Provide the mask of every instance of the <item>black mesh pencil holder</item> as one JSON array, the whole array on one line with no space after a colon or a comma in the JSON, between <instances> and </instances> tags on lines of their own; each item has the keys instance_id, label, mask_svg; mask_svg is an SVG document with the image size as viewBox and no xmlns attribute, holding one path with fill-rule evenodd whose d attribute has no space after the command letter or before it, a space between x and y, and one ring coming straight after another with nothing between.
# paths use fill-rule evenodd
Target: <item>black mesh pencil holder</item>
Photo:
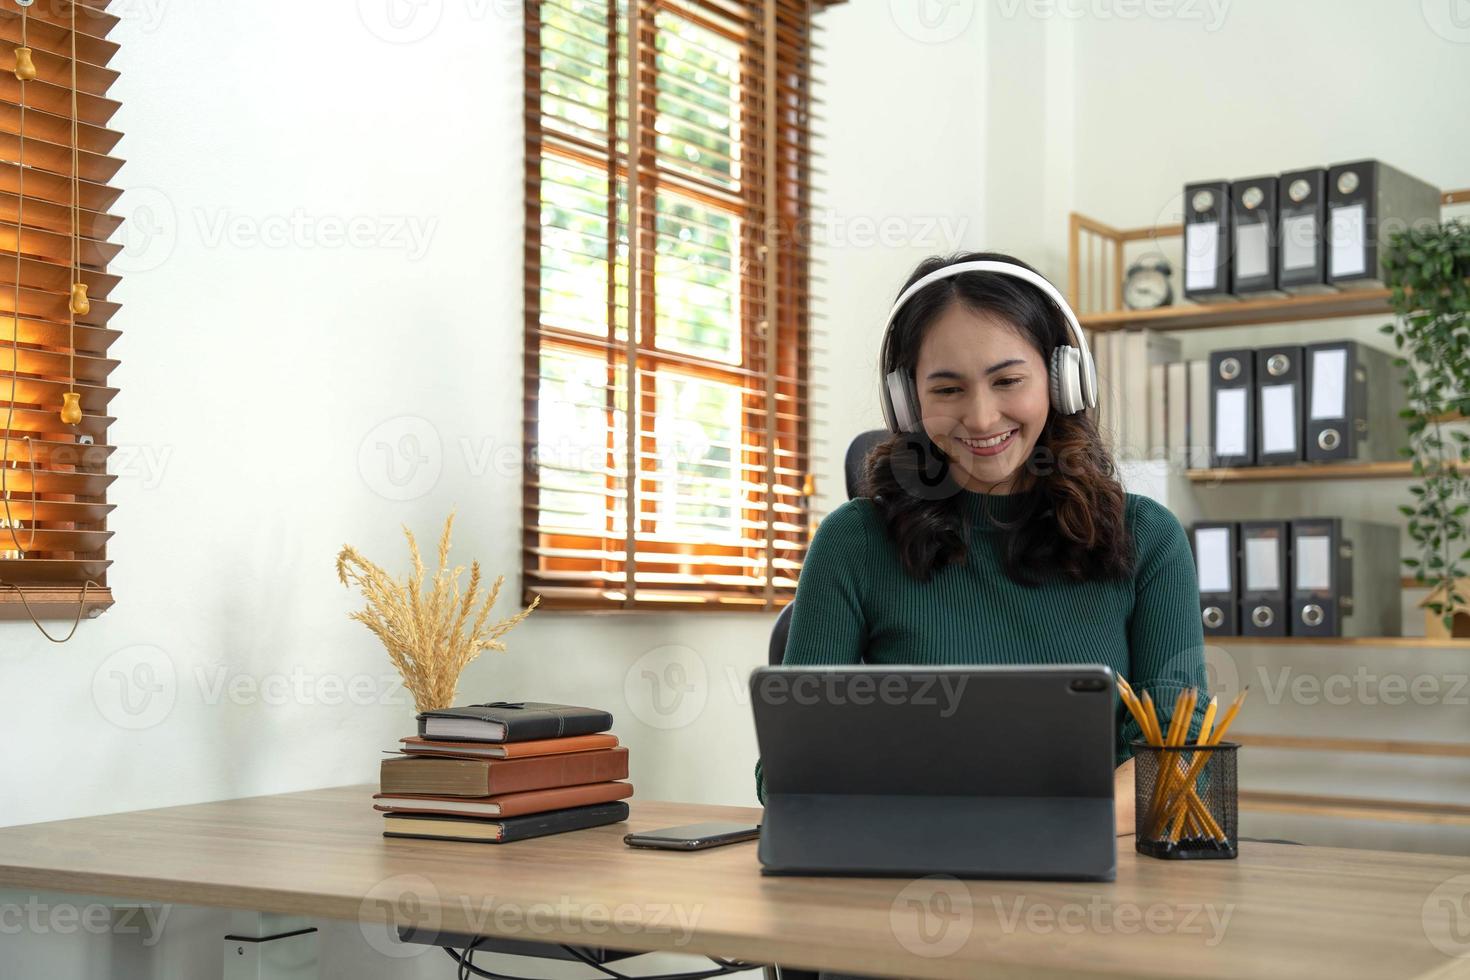
<instances>
[{"instance_id":1,"label":"black mesh pencil holder","mask_svg":"<svg viewBox=\"0 0 1470 980\"><path fill-rule=\"evenodd\" d=\"M1213 746L1182 745L1175 747L1161 747L1135 740L1136 851L1155 857L1169 859L1228 859L1237 857L1237 743L1223 742Z\"/></svg>"}]
</instances>

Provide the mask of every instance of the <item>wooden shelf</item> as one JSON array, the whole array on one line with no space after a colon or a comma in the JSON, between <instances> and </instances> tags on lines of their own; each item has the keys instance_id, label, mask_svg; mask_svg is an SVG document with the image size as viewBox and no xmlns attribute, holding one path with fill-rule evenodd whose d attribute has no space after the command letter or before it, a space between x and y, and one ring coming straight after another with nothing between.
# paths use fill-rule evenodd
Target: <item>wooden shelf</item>
<instances>
[{"instance_id":1,"label":"wooden shelf","mask_svg":"<svg viewBox=\"0 0 1470 980\"><path fill-rule=\"evenodd\" d=\"M1353 819L1419 823L1437 825L1470 825L1470 806L1461 804L1390 800L1246 790L1239 790L1238 798L1241 809Z\"/></svg>"},{"instance_id":2,"label":"wooden shelf","mask_svg":"<svg viewBox=\"0 0 1470 980\"><path fill-rule=\"evenodd\" d=\"M1180 304L1149 310L1120 310L1079 315L1079 321L1085 330L1107 331L1146 327L1157 330L1177 330L1302 321L1354 316L1390 315L1388 289L1365 289L1328 294L1319 294L1207 304Z\"/></svg>"},{"instance_id":3,"label":"wooden shelf","mask_svg":"<svg viewBox=\"0 0 1470 980\"><path fill-rule=\"evenodd\" d=\"M1338 292L1199 304L1184 302L1155 310L1133 311L1123 307L1122 286L1126 266L1125 249L1126 243L1149 243L1156 247L1159 239L1181 237L1184 229L1179 223L1135 228L1118 228L1074 211L1069 216L1068 281L1067 297L1085 330L1108 331L1147 327L1158 330L1178 330L1292 322L1342 317L1390 315L1389 290L1381 288L1350 289ZM1470 189L1441 190L1441 206L1470 202Z\"/></svg>"},{"instance_id":4,"label":"wooden shelf","mask_svg":"<svg viewBox=\"0 0 1470 980\"><path fill-rule=\"evenodd\" d=\"M1267 748L1302 751L1314 751L1401 755L1424 757L1470 758L1470 743L1456 743L1354 738L1330 736L1297 736L1270 734L1236 733L1232 732L1229 739L1244 745Z\"/></svg>"},{"instance_id":5,"label":"wooden shelf","mask_svg":"<svg viewBox=\"0 0 1470 980\"><path fill-rule=\"evenodd\" d=\"M1437 638L1394 636L1362 637L1310 637L1298 636L1276 637L1246 636L1215 636L1205 635L1205 645L1235 646L1240 645L1288 645L1378 647L1451 649L1470 650L1470 638Z\"/></svg>"},{"instance_id":6,"label":"wooden shelf","mask_svg":"<svg viewBox=\"0 0 1470 980\"><path fill-rule=\"evenodd\" d=\"M1306 463L1278 466L1234 467L1195 469L1186 470L1189 480L1196 483L1226 483L1295 480L1413 478L1412 460L1398 460L1360 463L1328 463L1314 464Z\"/></svg>"},{"instance_id":7,"label":"wooden shelf","mask_svg":"<svg viewBox=\"0 0 1470 980\"><path fill-rule=\"evenodd\" d=\"M69 623L75 619L82 590L79 586L55 585L22 587L31 612L40 620ZM0 621L9 622L30 620L16 587L0 586ZM88 588L84 619L100 614L115 603L110 588Z\"/></svg>"}]
</instances>

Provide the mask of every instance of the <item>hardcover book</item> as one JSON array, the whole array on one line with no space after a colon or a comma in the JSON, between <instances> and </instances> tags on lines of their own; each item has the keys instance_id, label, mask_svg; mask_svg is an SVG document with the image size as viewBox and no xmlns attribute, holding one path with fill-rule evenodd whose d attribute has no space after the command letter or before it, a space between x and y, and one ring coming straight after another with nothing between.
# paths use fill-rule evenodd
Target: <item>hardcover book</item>
<instances>
[{"instance_id":1,"label":"hardcover book","mask_svg":"<svg viewBox=\"0 0 1470 980\"><path fill-rule=\"evenodd\" d=\"M550 739L604 732L611 728L613 720L610 713L598 709L541 702L490 702L429 711L418 714L419 734L423 738L487 742L515 742L536 739Z\"/></svg>"},{"instance_id":2,"label":"hardcover book","mask_svg":"<svg viewBox=\"0 0 1470 980\"><path fill-rule=\"evenodd\" d=\"M385 813L385 837L447 840L481 843L502 843L616 823L627 819L629 808L623 801L494 820L471 819L429 814L416 815Z\"/></svg>"},{"instance_id":3,"label":"hardcover book","mask_svg":"<svg viewBox=\"0 0 1470 980\"><path fill-rule=\"evenodd\" d=\"M444 757L409 756L384 759L380 765L380 788L383 793L393 795L428 795L462 797L480 797L623 779L628 776L628 749L620 747L612 749L512 759L475 759Z\"/></svg>"}]
</instances>

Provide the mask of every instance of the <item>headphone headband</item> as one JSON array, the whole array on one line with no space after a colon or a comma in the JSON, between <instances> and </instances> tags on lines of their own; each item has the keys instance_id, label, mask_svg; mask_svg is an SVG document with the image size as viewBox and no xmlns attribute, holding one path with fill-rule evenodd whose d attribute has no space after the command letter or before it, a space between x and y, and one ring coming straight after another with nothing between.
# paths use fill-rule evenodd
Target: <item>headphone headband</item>
<instances>
[{"instance_id":1,"label":"headphone headband","mask_svg":"<svg viewBox=\"0 0 1470 980\"><path fill-rule=\"evenodd\" d=\"M887 372L889 344L894 320L905 303L921 290L934 282L966 272L988 272L1011 276L1027 282L1042 291L1061 312L1078 353L1078 386L1083 409L1094 407L1097 402L1096 368L1082 328L1075 314L1060 292L1047 279L1030 269L1013 263L995 260L971 260L950 264L925 275L904 290L894 303L885 321L880 354L880 371ZM886 384L882 392L886 415L893 426L889 391Z\"/></svg>"}]
</instances>

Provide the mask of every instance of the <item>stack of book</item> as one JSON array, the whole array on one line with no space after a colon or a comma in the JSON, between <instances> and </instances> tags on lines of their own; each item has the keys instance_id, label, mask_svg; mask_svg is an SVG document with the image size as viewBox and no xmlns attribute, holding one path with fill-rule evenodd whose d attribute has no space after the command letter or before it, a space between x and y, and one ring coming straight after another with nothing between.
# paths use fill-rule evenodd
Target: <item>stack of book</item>
<instances>
[{"instance_id":1,"label":"stack of book","mask_svg":"<svg viewBox=\"0 0 1470 980\"><path fill-rule=\"evenodd\" d=\"M536 702L496 702L424 712L418 715L419 735L402 739L403 749L380 764L380 792L374 796L375 809L385 812L385 836L500 843L625 821L633 788L628 782L628 753L611 733L612 715L597 709Z\"/></svg>"}]
</instances>

